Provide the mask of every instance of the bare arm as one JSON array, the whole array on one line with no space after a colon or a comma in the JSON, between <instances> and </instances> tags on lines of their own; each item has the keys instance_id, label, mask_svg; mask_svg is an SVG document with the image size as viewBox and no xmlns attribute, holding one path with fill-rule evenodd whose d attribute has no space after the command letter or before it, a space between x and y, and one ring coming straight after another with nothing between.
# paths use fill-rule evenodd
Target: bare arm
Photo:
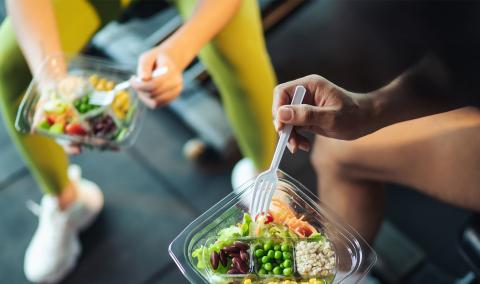
<instances>
[{"instance_id":1,"label":"bare arm","mask_svg":"<svg viewBox=\"0 0 480 284\"><path fill-rule=\"evenodd\" d=\"M7 10L10 16L20 46L25 56L32 73L36 73L41 64L48 55L60 53L62 51L54 12L51 0L6 0Z\"/></svg>"},{"instance_id":2,"label":"bare arm","mask_svg":"<svg viewBox=\"0 0 480 284\"><path fill-rule=\"evenodd\" d=\"M440 60L434 56L426 56L417 64L402 74L390 83L384 87L367 94L372 103L375 120L378 124L374 128L378 129L395 123L438 113L458 108L466 105L460 94L453 92L452 78L448 70Z\"/></svg>"},{"instance_id":3,"label":"bare arm","mask_svg":"<svg viewBox=\"0 0 480 284\"><path fill-rule=\"evenodd\" d=\"M278 132L287 124L295 125L301 129L332 138L349 140L356 139L392 124L458 108L464 106L464 102L452 94L451 76L441 62L435 56L427 56L414 66L407 70L386 86L369 93L354 93L340 87L318 75L312 75L279 85L275 91L274 102L272 110L277 130ZM310 149L310 142L298 132L293 131L289 143L289 148L293 153L298 149L306 150ZM294 88L298 85L306 86L307 94L301 106L289 106Z\"/></svg>"},{"instance_id":4,"label":"bare arm","mask_svg":"<svg viewBox=\"0 0 480 284\"><path fill-rule=\"evenodd\" d=\"M152 108L163 106L175 99L180 93L183 86L183 81L182 72L190 63L195 57L203 46L218 34L228 23L239 9L242 0L203 0L199 2L192 15L176 32L160 45L142 54L139 60L137 74L142 81L132 80L132 86L140 92L140 97L145 104ZM153 70L164 66L169 71L155 79L151 77Z\"/></svg>"},{"instance_id":5,"label":"bare arm","mask_svg":"<svg viewBox=\"0 0 480 284\"><path fill-rule=\"evenodd\" d=\"M184 25L162 44L167 49L172 49L172 56L176 58L182 69L186 67L193 59L197 55L201 48L223 29L226 24L230 21L237 11L240 6L242 0L203 0L199 2L192 15L184 24Z\"/></svg>"}]
</instances>

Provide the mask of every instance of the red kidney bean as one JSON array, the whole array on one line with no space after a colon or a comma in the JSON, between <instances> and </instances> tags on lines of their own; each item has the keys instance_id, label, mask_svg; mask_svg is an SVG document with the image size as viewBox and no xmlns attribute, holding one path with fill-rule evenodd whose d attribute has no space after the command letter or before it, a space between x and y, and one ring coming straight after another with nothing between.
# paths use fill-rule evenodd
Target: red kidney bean
<instances>
[{"instance_id":1,"label":"red kidney bean","mask_svg":"<svg viewBox=\"0 0 480 284\"><path fill-rule=\"evenodd\" d=\"M240 250L240 258L245 262L247 262L248 258L248 254L247 252L242 250L241 252Z\"/></svg>"},{"instance_id":2,"label":"red kidney bean","mask_svg":"<svg viewBox=\"0 0 480 284\"><path fill-rule=\"evenodd\" d=\"M237 253L230 253L228 254L231 258L240 257L240 255L237 251Z\"/></svg>"},{"instance_id":3,"label":"red kidney bean","mask_svg":"<svg viewBox=\"0 0 480 284\"><path fill-rule=\"evenodd\" d=\"M238 248L240 250L248 250L249 248L248 244L244 243L240 241L236 241L234 244L234 246Z\"/></svg>"},{"instance_id":4,"label":"red kidney bean","mask_svg":"<svg viewBox=\"0 0 480 284\"><path fill-rule=\"evenodd\" d=\"M248 272L248 268L246 264L241 259L241 258L236 257L232 259L233 266L234 268L243 274L249 273Z\"/></svg>"},{"instance_id":5,"label":"red kidney bean","mask_svg":"<svg viewBox=\"0 0 480 284\"><path fill-rule=\"evenodd\" d=\"M227 274L239 274L239 271L235 268L231 268L231 269L227 271Z\"/></svg>"},{"instance_id":6,"label":"red kidney bean","mask_svg":"<svg viewBox=\"0 0 480 284\"><path fill-rule=\"evenodd\" d=\"M219 256L220 260L220 262L221 262L223 266L227 266L227 257L226 252L222 249L221 248Z\"/></svg>"},{"instance_id":7,"label":"red kidney bean","mask_svg":"<svg viewBox=\"0 0 480 284\"><path fill-rule=\"evenodd\" d=\"M229 246L228 246L224 248L225 251L230 254L233 253L238 253L240 249L233 245Z\"/></svg>"},{"instance_id":8,"label":"red kidney bean","mask_svg":"<svg viewBox=\"0 0 480 284\"><path fill-rule=\"evenodd\" d=\"M220 257L218 253L214 251L213 251L210 258L210 261L213 269L216 270L218 267L219 263L219 259Z\"/></svg>"}]
</instances>

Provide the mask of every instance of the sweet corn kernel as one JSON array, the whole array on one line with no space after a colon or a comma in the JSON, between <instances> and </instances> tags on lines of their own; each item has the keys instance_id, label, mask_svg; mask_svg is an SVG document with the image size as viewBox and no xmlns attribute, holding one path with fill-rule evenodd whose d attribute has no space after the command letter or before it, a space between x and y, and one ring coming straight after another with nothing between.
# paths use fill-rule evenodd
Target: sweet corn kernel
<instances>
[{"instance_id":1,"label":"sweet corn kernel","mask_svg":"<svg viewBox=\"0 0 480 284\"><path fill-rule=\"evenodd\" d=\"M106 86L106 90L108 91L113 90L115 84L113 84L115 83L111 81L107 81L106 85L104 86Z\"/></svg>"},{"instance_id":2,"label":"sweet corn kernel","mask_svg":"<svg viewBox=\"0 0 480 284\"><path fill-rule=\"evenodd\" d=\"M93 86L95 86L98 82L98 76L96 75L91 75L88 80L89 80L89 83Z\"/></svg>"},{"instance_id":3,"label":"sweet corn kernel","mask_svg":"<svg viewBox=\"0 0 480 284\"><path fill-rule=\"evenodd\" d=\"M244 279L244 284L252 284L252 281L250 279L246 279L245 281Z\"/></svg>"},{"instance_id":4,"label":"sweet corn kernel","mask_svg":"<svg viewBox=\"0 0 480 284\"><path fill-rule=\"evenodd\" d=\"M95 87L97 90L102 91L106 89L106 85L107 83L106 79L102 78L100 78Z\"/></svg>"}]
</instances>

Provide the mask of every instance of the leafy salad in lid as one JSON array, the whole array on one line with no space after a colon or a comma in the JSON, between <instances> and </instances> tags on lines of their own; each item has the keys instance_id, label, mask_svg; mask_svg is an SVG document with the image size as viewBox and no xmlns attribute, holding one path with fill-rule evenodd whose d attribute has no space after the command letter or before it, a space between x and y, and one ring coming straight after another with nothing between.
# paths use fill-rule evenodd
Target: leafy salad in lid
<instances>
[{"instance_id":1,"label":"leafy salad in lid","mask_svg":"<svg viewBox=\"0 0 480 284\"><path fill-rule=\"evenodd\" d=\"M36 106L33 122L33 129L38 132L54 136L61 136L83 138L93 138L101 144L101 141L122 141L127 135L136 107L132 100L132 95L129 90L124 90L117 92L111 104L103 106L92 104L90 100L91 96L96 92L102 92L113 90L116 84L113 78L100 77L96 74L85 75L81 74L79 75L70 75L52 84L47 85L40 88L40 98Z\"/></svg>"}]
</instances>

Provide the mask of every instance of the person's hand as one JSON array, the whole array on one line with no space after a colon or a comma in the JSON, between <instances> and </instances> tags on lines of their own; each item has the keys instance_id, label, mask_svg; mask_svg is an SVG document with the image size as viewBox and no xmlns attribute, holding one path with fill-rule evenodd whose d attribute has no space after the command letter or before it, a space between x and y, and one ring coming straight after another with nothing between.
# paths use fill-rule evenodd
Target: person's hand
<instances>
[{"instance_id":1,"label":"person's hand","mask_svg":"<svg viewBox=\"0 0 480 284\"><path fill-rule=\"evenodd\" d=\"M297 131L301 130L333 138L345 140L352 140L360 137L372 132L376 129L373 125L374 107L369 95L350 92L337 86L319 75L310 75L305 77L278 85L275 89L274 94L274 101L272 111L275 127L279 133L286 124L297 126L292 132L289 141L288 148L293 153L300 149L305 151L309 150L311 145L308 139ZM290 104L296 85L303 85L306 89L306 94L302 105L291 106Z\"/></svg>"},{"instance_id":2,"label":"person's hand","mask_svg":"<svg viewBox=\"0 0 480 284\"><path fill-rule=\"evenodd\" d=\"M150 108L155 108L163 106L174 100L180 93L183 87L182 69L179 63L169 54L168 50L162 48L162 46L159 46L144 53L139 57L137 72L137 77L131 79L131 85L139 94L139 98ZM167 72L162 72L159 76L155 77L153 75L153 71L160 68L165 68Z\"/></svg>"}]
</instances>

